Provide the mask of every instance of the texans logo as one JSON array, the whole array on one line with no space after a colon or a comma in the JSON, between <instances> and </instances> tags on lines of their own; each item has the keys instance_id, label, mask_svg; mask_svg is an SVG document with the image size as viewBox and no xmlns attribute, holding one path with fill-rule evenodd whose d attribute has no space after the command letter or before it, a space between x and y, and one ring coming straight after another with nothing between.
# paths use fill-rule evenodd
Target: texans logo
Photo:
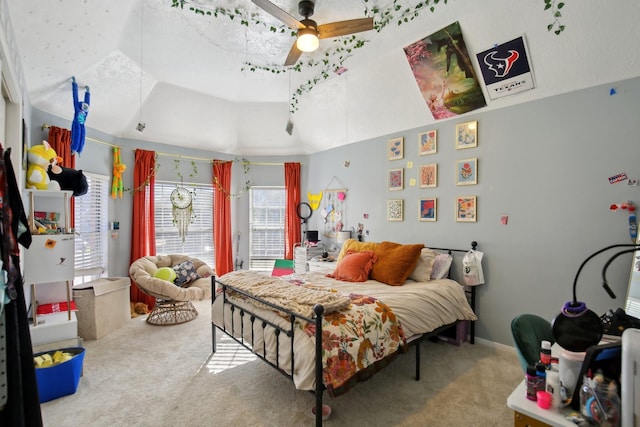
<instances>
[{"instance_id":1,"label":"texans logo","mask_svg":"<svg viewBox=\"0 0 640 427\"><path fill-rule=\"evenodd\" d=\"M515 63L518 59L520 55L516 50L509 50L510 55L506 58L496 58L495 56L499 52L493 51L484 56L483 61L488 67L495 75L495 77L501 78L506 76L509 72Z\"/></svg>"}]
</instances>

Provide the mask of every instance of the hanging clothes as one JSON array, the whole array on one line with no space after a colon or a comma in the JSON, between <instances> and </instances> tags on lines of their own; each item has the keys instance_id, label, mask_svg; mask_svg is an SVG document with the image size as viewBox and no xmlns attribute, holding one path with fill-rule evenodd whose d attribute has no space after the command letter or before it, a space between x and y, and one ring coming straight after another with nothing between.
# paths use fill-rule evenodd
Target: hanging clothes
<instances>
[{"instance_id":1,"label":"hanging clothes","mask_svg":"<svg viewBox=\"0 0 640 427\"><path fill-rule=\"evenodd\" d=\"M24 293L23 280L20 270L20 249L18 243L27 248L31 245L31 237L23 204L10 157L11 149L5 150L0 146L0 245L3 274L6 274L6 293L8 300L4 307L6 334L6 368L8 396L6 403L0 410L0 425L22 427L42 427L42 421L38 391L33 360L33 353Z\"/></svg>"}]
</instances>

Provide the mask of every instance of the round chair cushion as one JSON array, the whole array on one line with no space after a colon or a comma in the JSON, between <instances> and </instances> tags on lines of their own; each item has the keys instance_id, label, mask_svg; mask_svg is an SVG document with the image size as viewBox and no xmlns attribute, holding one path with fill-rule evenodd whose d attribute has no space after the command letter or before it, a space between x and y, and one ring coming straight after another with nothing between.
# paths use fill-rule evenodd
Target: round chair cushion
<instances>
[{"instance_id":1,"label":"round chair cushion","mask_svg":"<svg viewBox=\"0 0 640 427\"><path fill-rule=\"evenodd\" d=\"M211 294L211 276L215 273L207 264L200 260L184 255L161 255L157 256L146 256L139 259L132 263L129 270L129 274L131 278L143 292L160 299L180 301L199 300L210 298ZM165 267L172 269L176 266L188 260L192 261L196 269L199 278L190 282L187 287L178 286L171 282L157 277L155 277L159 269Z\"/></svg>"}]
</instances>

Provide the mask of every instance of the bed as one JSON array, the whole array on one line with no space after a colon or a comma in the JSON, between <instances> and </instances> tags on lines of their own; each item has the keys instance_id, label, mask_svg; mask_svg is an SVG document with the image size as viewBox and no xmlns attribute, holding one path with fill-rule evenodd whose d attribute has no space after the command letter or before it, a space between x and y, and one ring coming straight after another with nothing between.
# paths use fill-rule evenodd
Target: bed
<instances>
[{"instance_id":1,"label":"bed","mask_svg":"<svg viewBox=\"0 0 640 427\"><path fill-rule=\"evenodd\" d=\"M474 341L475 301L475 287L466 288L460 285L461 257L469 250L438 248L426 248L422 245L402 245L390 242L364 243L353 240L344 243L334 270L320 271L276 277L245 270L234 271L212 279L212 348L216 351L216 329L220 330L292 380L297 389L315 392L316 408L322 408L323 391L336 396L348 391L357 382L368 378L389 363L399 354L407 351L409 346L453 327L460 321L471 321L470 343ZM420 346L416 345L415 379L420 380ZM322 425L322 411L316 411L316 425ZM472 241L472 250L478 244Z\"/></svg>"}]
</instances>

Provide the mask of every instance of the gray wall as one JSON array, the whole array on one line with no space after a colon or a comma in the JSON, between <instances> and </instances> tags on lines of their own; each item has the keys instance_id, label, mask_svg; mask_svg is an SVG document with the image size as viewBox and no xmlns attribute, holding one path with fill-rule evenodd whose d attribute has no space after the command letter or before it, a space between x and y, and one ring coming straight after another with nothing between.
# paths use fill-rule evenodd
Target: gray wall
<instances>
[{"instance_id":1,"label":"gray wall","mask_svg":"<svg viewBox=\"0 0 640 427\"><path fill-rule=\"evenodd\" d=\"M486 283L478 288L478 311L477 336L511 346L510 320L519 313L536 313L551 320L564 302L571 299L571 288L575 274L582 260L596 250L613 243L629 243L626 212L609 212L610 204L630 200L639 203L638 188L623 183L611 185L606 178L623 171L633 178L639 178L636 167L640 154L636 128L637 114L640 109L640 77L607 86L598 87L488 112L481 112L422 128L407 130L307 156L293 157L249 157L251 161L262 163L296 161L303 162L302 196L343 185L348 189L344 221L348 229L363 221L369 233L364 240L375 241L389 240L404 243L424 243L428 246L468 249L471 240L476 240L485 254L483 265ZM578 297L599 314L624 304L632 256L619 257L610 267L608 279L619 299L610 300L600 286L600 270L606 258L603 254L584 268L578 286ZM110 201L109 218L121 222L119 239L110 241L110 275L126 276L129 260L131 197ZM138 148L205 158L234 159L214 153L121 139L88 129L88 136L123 146L122 157L128 168L124 178L125 187L132 187L133 149ZM255 185L284 185L282 167L256 164L245 177L240 167L234 168L233 192L237 192L248 178ZM111 147L89 141L78 161L77 169L111 175ZM454 148L455 124L478 119L479 143L477 148L458 150ZM454 200L457 195L476 195L478 199L478 221L474 223L455 223ZM477 185L460 187L455 184L455 161L477 156L479 177ZM419 164L438 162L438 188L428 189L409 186L409 179L418 177ZM248 197L243 196L233 201L234 230L248 236ZM418 133L432 129L438 130L438 153L430 156L418 156ZM438 222L418 222L418 200L423 197L438 197ZM386 200L401 197L405 202L404 222L387 222L386 217ZM38 135L42 122L68 128L68 122L34 109L31 124L32 135ZM405 167L405 190L387 191L387 169ZM388 161L386 155L387 139L404 136L404 160ZM160 156L159 179L175 180L174 157ZM211 182L211 166L204 161L198 163L198 182ZM308 228L322 230L320 214L313 213ZM191 170L190 159L181 160L181 172L187 177ZM242 237L240 256L248 260L247 238ZM500 225L501 215L509 215L508 225ZM616 87L617 95L609 96L610 87Z\"/></svg>"},{"instance_id":2,"label":"gray wall","mask_svg":"<svg viewBox=\"0 0 640 427\"><path fill-rule=\"evenodd\" d=\"M465 115L461 118L422 128L403 131L313 155L308 171L313 193L321 191L335 175L348 189L345 225L350 228L363 220L363 214L370 214L364 225L370 232L365 240L376 241L389 240L404 243L422 242L429 246L467 248L474 239L485 254L483 265L486 283L478 288L478 312L477 335L482 338L511 345L510 320L519 313L535 313L552 320L564 302L570 300L573 280L580 263L593 252L610 244L630 243L627 213L609 211L610 204L630 200L639 203L639 188L622 183L611 185L606 178L623 171L633 178L639 178L640 145L638 141L637 119L640 108L640 78L489 112ZM612 301L601 288L600 271L607 256L601 255L586 266L578 281L577 296L599 315L611 308L624 307L632 255L621 256L610 266L607 277L618 298ZM455 124L478 119L479 143L477 148L458 150L454 148ZM478 219L476 223L455 223L454 200L457 195L476 195L478 199ZM478 157L478 184L473 186L455 186L455 161L471 157ZM431 189L407 186L410 178L418 178L419 164L438 162L438 187ZM438 130L438 153L430 156L418 156L418 133L432 129ZM423 197L438 197L438 219L436 223L418 221L418 200ZM405 200L404 222L386 222L386 200L400 198ZM405 190L388 192L386 181L387 169L405 167ZM387 139L404 136L404 160L388 161L385 153ZM319 214L310 219L310 229L321 228ZM501 215L509 215L508 225L500 225ZM616 87L617 95L609 96L610 87ZM350 161L350 167L343 166L345 159ZM407 169L407 162L413 162L413 168Z\"/></svg>"},{"instance_id":3,"label":"gray wall","mask_svg":"<svg viewBox=\"0 0 640 427\"><path fill-rule=\"evenodd\" d=\"M99 132L87 127L87 137L107 144L103 144L87 139L83 152L76 158L76 169L109 176L112 174L113 148L110 144L121 146L121 158L127 169L123 176L124 187L130 190L133 186L133 176L135 149L144 149L158 152L158 166L156 180L181 181L178 172L182 174L185 183L212 183L212 170L211 159L240 160L244 158L201 150L186 149L179 147L142 141L123 139ZM132 198L130 192L125 192L123 198L109 199L109 221L120 221L120 231L117 239L109 239L109 276L128 276L131 236ZM245 187L245 183L248 179L253 185L274 186L284 186L283 162L295 162L308 163L308 156L271 157L267 156L255 157L247 156L246 160L259 163L250 166L246 175L239 164L234 164L232 176L232 194L238 194ZM247 194L241 196L232 200L232 215L235 219L232 230L234 238L239 230L242 234L240 252L242 259L248 260L248 217L249 203ZM43 124L69 128L70 122L34 108L30 128L32 143L36 144L47 138L49 131L41 129ZM193 178L189 175L193 173L192 160L196 163L197 173ZM301 184L306 185L306 180L304 176ZM175 160L179 161L177 170Z\"/></svg>"}]
</instances>

